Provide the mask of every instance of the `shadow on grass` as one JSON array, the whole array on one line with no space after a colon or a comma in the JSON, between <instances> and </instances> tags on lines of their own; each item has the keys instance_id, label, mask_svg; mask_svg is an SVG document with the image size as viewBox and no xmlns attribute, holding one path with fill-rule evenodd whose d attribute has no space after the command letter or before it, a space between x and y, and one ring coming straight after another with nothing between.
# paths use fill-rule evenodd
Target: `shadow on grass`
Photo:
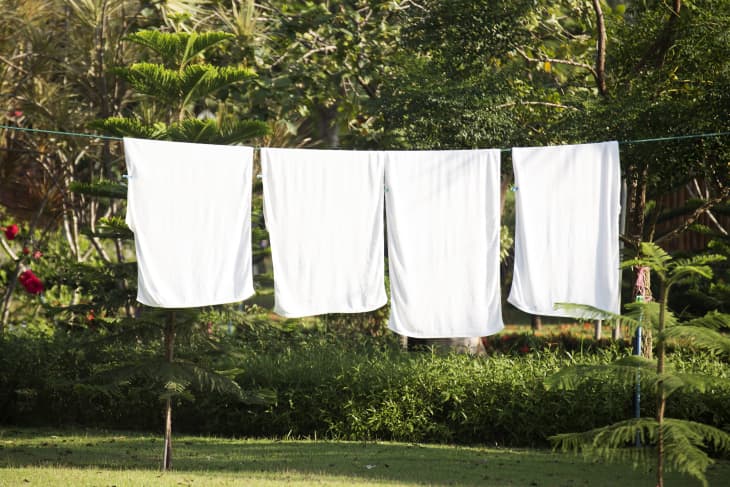
<instances>
[{"instance_id":1,"label":"shadow on grass","mask_svg":"<svg viewBox=\"0 0 730 487\"><path fill-rule=\"evenodd\" d=\"M632 470L629 466L586 463L580 458L543 451L495 449L394 443L309 441L241 440L180 436L173 443L173 467L176 472L213 472L247 474L296 472L306 474L355 477L364 480L445 485L572 485L651 485L652 473ZM75 468L158 470L162 451L162 438L134 433L64 432L0 429L0 468L57 466ZM730 475L730 465L725 461L708 473L711 480L726 478ZM700 485L695 481L684 477L670 476L674 485Z\"/></svg>"}]
</instances>

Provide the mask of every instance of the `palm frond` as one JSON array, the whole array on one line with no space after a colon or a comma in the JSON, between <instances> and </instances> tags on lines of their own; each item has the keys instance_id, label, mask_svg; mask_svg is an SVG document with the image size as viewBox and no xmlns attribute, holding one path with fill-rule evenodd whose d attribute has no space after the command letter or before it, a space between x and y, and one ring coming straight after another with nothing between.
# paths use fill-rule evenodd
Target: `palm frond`
<instances>
[{"instance_id":1,"label":"palm frond","mask_svg":"<svg viewBox=\"0 0 730 487\"><path fill-rule=\"evenodd\" d=\"M682 325L678 325L666 329L660 338L665 339L674 339L689 340L699 347L706 350L727 355L730 355L730 337L727 335L709 328L705 328L697 326Z\"/></svg>"}]
</instances>

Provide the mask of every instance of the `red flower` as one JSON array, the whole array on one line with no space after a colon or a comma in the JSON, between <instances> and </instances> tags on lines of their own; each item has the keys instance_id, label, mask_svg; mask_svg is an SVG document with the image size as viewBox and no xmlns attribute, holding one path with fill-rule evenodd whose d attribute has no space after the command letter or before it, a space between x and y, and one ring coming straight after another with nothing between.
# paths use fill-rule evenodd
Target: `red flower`
<instances>
[{"instance_id":1,"label":"red flower","mask_svg":"<svg viewBox=\"0 0 730 487\"><path fill-rule=\"evenodd\" d=\"M26 291L32 294L40 294L44 289L44 285L36 275L30 270L26 270L20 274L18 280L22 284Z\"/></svg>"},{"instance_id":2,"label":"red flower","mask_svg":"<svg viewBox=\"0 0 730 487\"><path fill-rule=\"evenodd\" d=\"M23 112L20 110L14 110L13 112L13 116L18 118L23 116Z\"/></svg>"},{"instance_id":3,"label":"red flower","mask_svg":"<svg viewBox=\"0 0 730 487\"><path fill-rule=\"evenodd\" d=\"M41 258L43 254L42 253L41 251L36 249L33 253L32 255L33 259L35 259L37 260Z\"/></svg>"},{"instance_id":4,"label":"red flower","mask_svg":"<svg viewBox=\"0 0 730 487\"><path fill-rule=\"evenodd\" d=\"M17 224L12 224L4 228L5 235L8 241L9 240L14 240L18 234L19 232L19 228Z\"/></svg>"},{"instance_id":5,"label":"red flower","mask_svg":"<svg viewBox=\"0 0 730 487\"><path fill-rule=\"evenodd\" d=\"M530 351L530 347L528 345L524 345L519 348L519 351L524 354L528 353Z\"/></svg>"},{"instance_id":6,"label":"red flower","mask_svg":"<svg viewBox=\"0 0 730 487\"><path fill-rule=\"evenodd\" d=\"M95 314L93 309L92 309L87 312L86 318L88 322L91 322L95 320Z\"/></svg>"},{"instance_id":7,"label":"red flower","mask_svg":"<svg viewBox=\"0 0 730 487\"><path fill-rule=\"evenodd\" d=\"M30 251L28 247L23 247L22 252L25 256L26 255L30 254Z\"/></svg>"}]
</instances>

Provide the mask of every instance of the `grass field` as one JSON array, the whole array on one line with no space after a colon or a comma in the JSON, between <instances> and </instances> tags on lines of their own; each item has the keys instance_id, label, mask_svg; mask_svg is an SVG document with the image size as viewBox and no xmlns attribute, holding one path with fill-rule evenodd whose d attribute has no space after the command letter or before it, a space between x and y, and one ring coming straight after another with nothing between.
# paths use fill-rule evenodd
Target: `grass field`
<instances>
[{"instance_id":1,"label":"grass field","mask_svg":"<svg viewBox=\"0 0 730 487\"><path fill-rule=\"evenodd\" d=\"M179 486L278 485L286 484L309 485L390 485L537 486L653 486L652 472L637 471L626 465L587 463L580 458L544 451L393 443L310 441L243 440L182 436L175 438L173 454L173 471L164 474L158 471L162 448L162 439L148 434L69 430L0 429L0 486L52 485L57 486ZM730 462L719 462L707 473L711 486L725 485L730 475ZM666 486L699 486L699 481L669 473Z\"/></svg>"}]
</instances>

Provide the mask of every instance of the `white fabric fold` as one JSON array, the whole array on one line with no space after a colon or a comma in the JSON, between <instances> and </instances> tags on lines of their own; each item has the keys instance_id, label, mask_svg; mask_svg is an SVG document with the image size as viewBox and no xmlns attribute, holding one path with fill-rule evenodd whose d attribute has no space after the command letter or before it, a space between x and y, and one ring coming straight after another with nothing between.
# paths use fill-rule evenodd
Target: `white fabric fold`
<instances>
[{"instance_id":1,"label":"white fabric fold","mask_svg":"<svg viewBox=\"0 0 730 487\"><path fill-rule=\"evenodd\" d=\"M618 142L512 149L516 192L515 266L512 286L508 301L523 311L536 315L555 316L580 316L580 312L555 309L555 303L572 303L591 306L616 313L620 308L619 266L620 168Z\"/></svg>"},{"instance_id":2,"label":"white fabric fold","mask_svg":"<svg viewBox=\"0 0 730 487\"><path fill-rule=\"evenodd\" d=\"M253 294L250 209L251 199L253 151L251 147L213 145L124 138L124 148L129 177L126 222L134 233L138 270L138 301L149 306L168 308L196 307L242 301Z\"/></svg>"},{"instance_id":3,"label":"white fabric fold","mask_svg":"<svg viewBox=\"0 0 730 487\"><path fill-rule=\"evenodd\" d=\"M383 164L377 152L329 150L261 148L264 194L264 215L271 242L275 292L275 312L286 317L298 317L329 313L353 313L371 311L387 303L384 282Z\"/></svg>"},{"instance_id":4,"label":"white fabric fold","mask_svg":"<svg viewBox=\"0 0 730 487\"><path fill-rule=\"evenodd\" d=\"M501 311L499 254L500 240L500 150L465 150L461 151L386 151L386 205L391 306L389 328L399 334L419 338L476 337L494 334L503 328Z\"/></svg>"}]
</instances>

